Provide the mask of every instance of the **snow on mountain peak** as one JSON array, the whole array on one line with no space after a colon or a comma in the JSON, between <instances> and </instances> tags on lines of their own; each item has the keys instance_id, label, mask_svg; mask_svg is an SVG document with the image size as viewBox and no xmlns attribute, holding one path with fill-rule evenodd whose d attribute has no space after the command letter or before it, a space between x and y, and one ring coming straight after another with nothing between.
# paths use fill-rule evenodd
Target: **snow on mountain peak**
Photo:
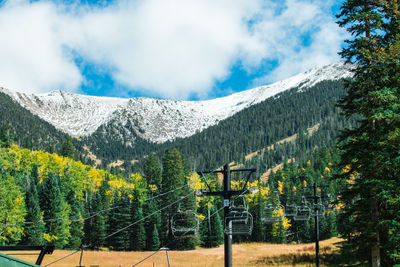
<instances>
[{"instance_id":1,"label":"snow on mountain peak","mask_svg":"<svg viewBox=\"0 0 400 267\"><path fill-rule=\"evenodd\" d=\"M124 126L128 124L133 125L136 134L147 140L160 143L178 138L188 137L227 118L244 109L286 90L297 87L303 88L312 86L324 80L336 80L351 77L350 67L341 62L319 68L315 68L279 82L267 86L263 86L240 92L224 97L201 101L179 101L140 97L128 99L124 98L100 97L74 94L69 92L57 91L36 95L13 92L0 87L0 90L14 98L21 105L59 129L74 137L88 136L93 133L102 125L108 124Z\"/></svg>"}]
</instances>

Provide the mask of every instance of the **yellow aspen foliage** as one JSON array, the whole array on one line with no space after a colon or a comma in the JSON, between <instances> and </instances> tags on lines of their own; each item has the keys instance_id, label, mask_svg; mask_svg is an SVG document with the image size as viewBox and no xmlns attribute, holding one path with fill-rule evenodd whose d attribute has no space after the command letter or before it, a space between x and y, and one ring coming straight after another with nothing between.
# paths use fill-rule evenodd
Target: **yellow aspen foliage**
<instances>
[{"instance_id":1,"label":"yellow aspen foliage","mask_svg":"<svg viewBox=\"0 0 400 267\"><path fill-rule=\"evenodd\" d=\"M58 240L58 237L57 236L46 233L45 234L44 232L43 237L47 242L51 244L52 243L53 243Z\"/></svg>"},{"instance_id":2,"label":"yellow aspen foliage","mask_svg":"<svg viewBox=\"0 0 400 267\"><path fill-rule=\"evenodd\" d=\"M284 183L282 181L278 181L278 188L277 188L280 194L284 193L283 192Z\"/></svg>"},{"instance_id":3,"label":"yellow aspen foliage","mask_svg":"<svg viewBox=\"0 0 400 267\"><path fill-rule=\"evenodd\" d=\"M292 226L291 222L291 219L288 219L286 216L283 221L283 228L284 226L285 230L287 230Z\"/></svg>"},{"instance_id":4,"label":"yellow aspen foliage","mask_svg":"<svg viewBox=\"0 0 400 267\"><path fill-rule=\"evenodd\" d=\"M349 164L345 166L342 170L345 174L346 173L350 172L351 168L351 165Z\"/></svg>"},{"instance_id":5,"label":"yellow aspen foliage","mask_svg":"<svg viewBox=\"0 0 400 267\"><path fill-rule=\"evenodd\" d=\"M153 192L157 191L158 189L158 187L157 186L153 184L150 184L148 185L150 190Z\"/></svg>"},{"instance_id":6,"label":"yellow aspen foliage","mask_svg":"<svg viewBox=\"0 0 400 267\"><path fill-rule=\"evenodd\" d=\"M196 190L200 190L203 186L203 184L201 180L199 175L197 173L193 172L187 178L188 182L189 180L189 185L191 189Z\"/></svg>"}]
</instances>

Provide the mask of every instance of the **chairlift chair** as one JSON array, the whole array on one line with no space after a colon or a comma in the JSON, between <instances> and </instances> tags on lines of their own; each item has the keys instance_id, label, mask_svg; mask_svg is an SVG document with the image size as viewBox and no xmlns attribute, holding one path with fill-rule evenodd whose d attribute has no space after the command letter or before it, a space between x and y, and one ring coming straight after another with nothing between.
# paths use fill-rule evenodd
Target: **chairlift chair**
<instances>
[{"instance_id":1,"label":"chairlift chair","mask_svg":"<svg viewBox=\"0 0 400 267\"><path fill-rule=\"evenodd\" d=\"M284 206L280 204L279 195L278 191L273 192L276 194L277 198L277 204L266 204L264 208L262 217L261 219L263 223L269 223L282 222L284 219L285 210Z\"/></svg>"},{"instance_id":2,"label":"chairlift chair","mask_svg":"<svg viewBox=\"0 0 400 267\"><path fill-rule=\"evenodd\" d=\"M317 203L318 204L313 204L311 210L311 216L324 216L325 214L325 210L326 212L325 206L323 204Z\"/></svg>"},{"instance_id":3,"label":"chairlift chair","mask_svg":"<svg viewBox=\"0 0 400 267\"><path fill-rule=\"evenodd\" d=\"M197 233L199 225L199 219L195 212L190 210L182 211L180 209L180 203L178 207L177 213L172 216L171 221L171 229L173 236L193 235Z\"/></svg>"},{"instance_id":4,"label":"chairlift chair","mask_svg":"<svg viewBox=\"0 0 400 267\"><path fill-rule=\"evenodd\" d=\"M297 206L293 204L287 204L285 207L284 212L284 216L287 217L293 217L297 215Z\"/></svg>"},{"instance_id":5,"label":"chairlift chair","mask_svg":"<svg viewBox=\"0 0 400 267\"><path fill-rule=\"evenodd\" d=\"M225 220L225 233L229 235L251 235L253 228L253 216L247 211L230 211L226 217Z\"/></svg>"},{"instance_id":6,"label":"chairlift chair","mask_svg":"<svg viewBox=\"0 0 400 267\"><path fill-rule=\"evenodd\" d=\"M310 219L311 214L311 210L309 205L304 196L302 196L302 203L301 205L297 207L297 212L296 216L293 217L294 220L299 221L306 221Z\"/></svg>"},{"instance_id":7,"label":"chairlift chair","mask_svg":"<svg viewBox=\"0 0 400 267\"><path fill-rule=\"evenodd\" d=\"M246 204L245 197L241 195L231 200L231 206L229 211L225 219L225 233L231 235L251 235L253 227L253 219L252 215L248 212L248 208Z\"/></svg>"},{"instance_id":8,"label":"chairlift chair","mask_svg":"<svg viewBox=\"0 0 400 267\"><path fill-rule=\"evenodd\" d=\"M246 201L244 196L242 195L240 195L231 200L231 202L230 207L231 205L230 211L237 211L239 212L248 211L248 206L246 205Z\"/></svg>"},{"instance_id":9,"label":"chairlift chair","mask_svg":"<svg viewBox=\"0 0 400 267\"><path fill-rule=\"evenodd\" d=\"M283 205L279 204L266 204L263 211L263 214L261 219L263 223L269 223L282 222L284 219L285 209Z\"/></svg>"},{"instance_id":10,"label":"chairlift chair","mask_svg":"<svg viewBox=\"0 0 400 267\"><path fill-rule=\"evenodd\" d=\"M325 210L328 211L334 211L335 209L335 207L332 202L333 202L331 194L327 194L325 198L323 198L323 203L325 207Z\"/></svg>"}]
</instances>

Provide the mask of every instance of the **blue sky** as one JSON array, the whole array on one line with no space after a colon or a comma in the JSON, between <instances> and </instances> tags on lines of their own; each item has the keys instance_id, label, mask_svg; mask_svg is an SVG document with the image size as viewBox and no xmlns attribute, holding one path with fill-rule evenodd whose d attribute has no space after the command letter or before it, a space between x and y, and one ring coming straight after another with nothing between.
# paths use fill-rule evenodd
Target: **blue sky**
<instances>
[{"instance_id":1,"label":"blue sky","mask_svg":"<svg viewBox=\"0 0 400 267\"><path fill-rule=\"evenodd\" d=\"M0 29L2 33L0 44L0 86L21 92L42 93L58 89L82 94L123 97L145 96L175 99L194 100L214 98L277 81L307 70L313 67L326 65L340 60L338 53L347 34L334 23L342 1L331 0L138 0L89 1L63 0L35 0L0 0Z\"/></svg>"}]
</instances>

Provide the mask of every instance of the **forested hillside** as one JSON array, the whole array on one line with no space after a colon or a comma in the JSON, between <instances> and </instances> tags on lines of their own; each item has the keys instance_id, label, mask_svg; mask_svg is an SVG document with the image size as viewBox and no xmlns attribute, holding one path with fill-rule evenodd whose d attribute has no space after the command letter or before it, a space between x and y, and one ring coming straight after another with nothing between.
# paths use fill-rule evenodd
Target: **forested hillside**
<instances>
[{"instance_id":1,"label":"forested hillside","mask_svg":"<svg viewBox=\"0 0 400 267\"><path fill-rule=\"evenodd\" d=\"M225 223L222 217L222 204L219 198L199 196L195 197L194 190L205 188L203 177L190 172L190 168L186 161L177 150L169 150L161 160L152 154L145 161L143 174L136 173L126 177L113 175L109 173L56 154L19 148L15 145L0 148L0 192L2 213L0 219L0 233L3 244L54 244L59 248L71 248L76 249L82 246L87 249L106 247L115 250L156 250L161 246L179 249L192 249L196 246L212 247L221 244ZM271 224L262 224L264 216L283 216L279 214L265 214L266 204L277 204L277 192L280 196L282 204L293 203L301 204L302 196L308 197L312 189L312 183L316 182L324 193L334 193L337 187L328 181L333 172L331 167L335 159L331 151L325 150L314 154L311 160L297 164L286 164L282 170L271 175L267 185L254 176L248 186L258 186L258 193L246 195L246 202L254 218L254 230L250 237L235 237L236 241L302 242L310 241L312 228L309 221L295 222L289 216L282 221ZM327 238L336 234L336 208L332 208L321 220L321 238ZM217 177L208 176L208 180L214 190L220 187ZM239 188L243 183L243 177L236 177L233 182L233 188ZM188 234L177 233L180 227L191 232Z\"/></svg>"},{"instance_id":2,"label":"forested hillside","mask_svg":"<svg viewBox=\"0 0 400 267\"><path fill-rule=\"evenodd\" d=\"M344 119L336 105L336 101L346 93L342 81L323 81L312 87L300 90L296 88L286 91L242 111L229 118L190 137L161 144L150 143L137 137L134 147L127 146L118 139L113 138L112 129L103 126L84 141L99 158L103 159L104 168L117 157L125 162L121 167L125 170L132 171L141 171L141 164L133 166L132 160L138 160L151 152L155 152L161 155L168 149L177 148L191 163L192 169L211 169L233 161L245 163L245 155L268 147L283 139L299 133L300 137L293 142L277 146L273 151L269 151L263 155L259 154L258 163L262 171L272 167L276 164L282 163L285 158L295 158L299 159L316 147L331 147L340 129L355 124L353 119ZM304 136L307 128L318 126L318 130L309 138Z\"/></svg>"},{"instance_id":3,"label":"forested hillside","mask_svg":"<svg viewBox=\"0 0 400 267\"><path fill-rule=\"evenodd\" d=\"M34 149L40 149L51 152L55 152L60 150L62 145L68 137L68 135L58 130L52 125L46 122L22 107L18 103L14 102L10 96L0 91L0 126L4 126L9 128L14 132L14 136L16 143L25 148ZM80 144L77 140L73 140L75 146L79 151Z\"/></svg>"},{"instance_id":4,"label":"forested hillside","mask_svg":"<svg viewBox=\"0 0 400 267\"><path fill-rule=\"evenodd\" d=\"M155 151L161 158L165 150L176 148L189 160L192 169L212 169L232 161L245 164L257 165L260 172L264 172L287 159L300 159L317 147L331 146L340 129L350 125L354 125L354 121L344 120L335 104L338 99L345 94L342 81L323 81L310 88L301 89L296 88L286 91L242 111L229 118L190 137L161 144L152 143L136 136L133 143L126 143L123 135L129 127L125 125L121 125L120 129L115 129L118 125L111 121L107 124L103 125L94 133L88 137L80 139L72 139L76 153L76 157L89 164L94 164L96 159L100 160L99 167L116 172L130 173L143 170L143 157ZM2 125L7 124L15 130L16 142L25 148L36 149L52 152L59 152L63 143L67 140L67 136L49 124L12 101L10 97L2 93L0 97L1 105L0 112ZM288 143L277 145L276 142L297 134L298 138ZM248 158L246 163L245 156L256 151L261 151L256 157ZM109 163L121 161L122 165L113 168ZM316 129L310 137L306 132L309 127ZM88 156L88 151L94 154L96 158ZM126 134L131 136L134 132L132 127L132 131ZM264 150L272 145L274 149Z\"/></svg>"},{"instance_id":5,"label":"forested hillside","mask_svg":"<svg viewBox=\"0 0 400 267\"><path fill-rule=\"evenodd\" d=\"M74 148L70 139L14 103L5 96L3 100L10 108L2 110L3 114L13 109L21 117L9 115L13 119L3 125L0 155L1 193L4 200L1 234L4 244L38 244L53 243L60 248L78 248L82 246L91 249L106 247L115 250L156 250L161 246L179 249L191 249L198 245L212 247L221 244L225 225L222 210L222 199L213 197L195 196L194 191L205 188L203 177L196 176L195 171L211 170L232 161L237 165L257 168L257 173L248 186L258 186L258 193L245 195L245 202L254 220L252 236L235 236L235 241L263 241L279 243L292 242L307 242L312 240L312 220L297 221L289 216L283 218L283 210L267 211L266 207L273 205L311 205L309 200L313 183L317 183L320 193L325 196L323 204L329 209L321 219L321 238L328 238L337 234L336 216L339 208L331 205L342 185L332 184L330 177L341 170L333 169L338 155L333 148L334 140L340 129L356 124L354 119L344 120L334 103L345 93L342 81L325 81L307 89L292 89L242 111L231 117L191 137L159 145L147 142L138 138L133 148L121 143L121 139L109 138L96 138L96 133L87 139L73 141ZM58 151L65 156L90 160L83 156L82 146L87 145L102 161L100 167L108 168L112 173L94 168L79 161L46 152L21 149L11 143L15 139L22 147L39 148L49 151ZM20 141L30 137L29 123L44 125L40 135L32 135L31 140L37 140L35 145ZM221 188L220 180L215 175L206 177L213 189ZM122 158L125 162L120 168L110 168L108 163ZM265 224L265 216L282 217L281 221ZM233 180L234 188L238 189L244 178L235 176ZM190 234L177 234L172 230L180 227L189 230ZM281 163L275 172L265 172ZM99 131L113 132L104 125ZM133 159L141 159L137 164Z\"/></svg>"},{"instance_id":6,"label":"forested hillside","mask_svg":"<svg viewBox=\"0 0 400 267\"><path fill-rule=\"evenodd\" d=\"M235 162L258 168L259 172L264 172L268 169L289 159L293 158L300 161L310 157L310 153L317 148L332 147L340 130L356 124L356 120L352 118L344 119L335 103L345 92L342 81L324 81L311 88L301 91L296 88L279 94L276 96L242 111L228 119L191 137L162 145L158 151L175 148L188 158L192 165L192 169L201 170L215 168L229 162ZM295 134L296 138L289 142L276 143ZM259 151L255 157L244 157L248 154ZM308 127L314 129L311 134L307 131Z\"/></svg>"}]
</instances>

